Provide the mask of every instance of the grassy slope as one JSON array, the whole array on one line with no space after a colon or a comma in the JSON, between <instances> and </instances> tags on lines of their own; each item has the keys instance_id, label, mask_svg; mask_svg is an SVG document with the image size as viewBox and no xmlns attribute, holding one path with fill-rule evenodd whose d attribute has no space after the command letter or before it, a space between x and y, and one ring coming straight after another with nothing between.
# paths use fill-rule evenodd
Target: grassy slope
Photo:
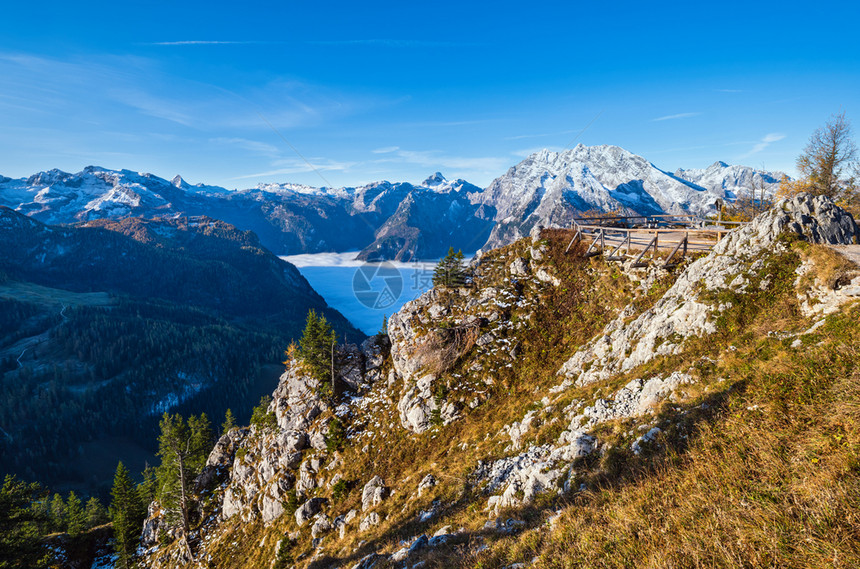
<instances>
[{"instance_id":1,"label":"grassy slope","mask_svg":"<svg viewBox=\"0 0 860 569\"><path fill-rule=\"evenodd\" d=\"M505 315L512 326L499 334L518 350L515 359L505 350L485 351L476 347L442 377L440 388L448 399L483 402L474 409L464 406L461 420L412 436L398 425L395 400L381 384L374 387L367 409L350 423L354 438L336 454L350 490L336 498L326 485L316 493L331 500L326 512L332 517L360 507L361 486L374 474L381 474L394 493L377 508L383 524L362 534L354 521L344 540L327 534L321 556L314 560L307 528L290 549L298 567L349 567L368 552L395 552L409 538L449 525L466 529L456 539L424 556L428 567L501 567L534 560L534 567L607 567L860 566L860 484L857 347L860 307L845 309L812 334L801 335L802 347L791 348L795 335L811 326L798 312L794 271L803 257L815 257L822 281L832 279L842 263L825 249L794 243L789 252L769 259L766 273L772 285L762 292L754 281L748 294L723 293L709 300L734 306L717 320L718 332L709 338L689 340L682 354L658 358L620 377L559 393L548 406L540 401L560 380L555 374L563 361L600 330L622 308L634 300L639 314L653 304L674 279L668 275L641 288L611 264L562 254L568 238L563 232L549 233L549 262L563 282L559 287L529 283L520 292L521 308L511 304ZM629 450L641 421L616 421L597 427L602 450L574 465L572 490L543 493L535 504L501 514L527 521L526 531L510 536L484 530L486 496L469 476L479 462L512 454L509 438L499 430L531 409L539 411L535 427L525 436L525 445L555 440L565 424L560 410L576 401L587 405L633 379L677 370L688 372L697 380L677 402L663 404L646 423L660 425L664 433L638 457ZM216 567L264 567L272 560L275 541L297 529L291 516L284 516L271 525L233 521L211 534L207 551ZM496 286L515 295L515 283L504 281L503 269L516 255L527 255L525 243L520 242L489 254L478 287ZM433 473L440 483L419 498L414 489L426 474ZM419 524L415 514L430 507L438 499L442 507L430 521ZM450 300L455 314L466 309L454 294ZM469 370L477 360L484 369Z\"/></svg>"},{"instance_id":2,"label":"grassy slope","mask_svg":"<svg viewBox=\"0 0 860 569\"><path fill-rule=\"evenodd\" d=\"M667 430L659 448L642 460L614 453L594 475L592 489L566 499L561 515L554 523L513 538L501 539L488 551L462 564L468 567L494 567L517 561L535 560L535 568L590 567L860 567L860 376L857 339L860 335L860 307L856 306L832 317L816 332L802 337L802 347L792 348L794 338L766 332L788 328L797 329L804 324L796 310L792 275L785 270L796 266L797 256L816 256L825 271L840 263L821 248L796 243L792 252L779 258L775 272L784 272L771 292L734 299L737 307L719 321L718 342L695 344L667 367L680 367L706 355L716 362L700 372L703 380L716 388L707 399L709 407L685 418L692 428L687 441L673 437L678 431Z\"/></svg>"}]
</instances>

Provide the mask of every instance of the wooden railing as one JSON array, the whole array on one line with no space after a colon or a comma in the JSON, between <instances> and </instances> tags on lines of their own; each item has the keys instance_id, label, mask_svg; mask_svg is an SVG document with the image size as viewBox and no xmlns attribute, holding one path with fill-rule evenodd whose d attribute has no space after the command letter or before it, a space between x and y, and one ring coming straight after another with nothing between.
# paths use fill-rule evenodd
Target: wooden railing
<instances>
[{"instance_id":1,"label":"wooden railing","mask_svg":"<svg viewBox=\"0 0 860 569\"><path fill-rule=\"evenodd\" d=\"M571 223L574 234L565 251L569 252L575 243L588 237L592 240L584 254L588 257L604 254L607 249L607 240L612 248L606 257L608 260L621 261L632 258L631 267L641 267L649 265L642 259L652 249L651 261L655 260L661 245L660 235L664 236L665 248L675 246L662 265L667 268L677 265L676 256L685 257L690 250L708 251L730 230L729 226L741 226L744 222L731 222L703 219L693 215L655 215L653 216L608 216L575 218ZM631 248L639 248L643 243L636 237L643 239L652 236L642 250L634 257L631 257ZM679 239L667 239L671 235L677 235ZM624 255L620 254L622 248L626 248ZM586 223L597 221L600 223Z\"/></svg>"}]
</instances>

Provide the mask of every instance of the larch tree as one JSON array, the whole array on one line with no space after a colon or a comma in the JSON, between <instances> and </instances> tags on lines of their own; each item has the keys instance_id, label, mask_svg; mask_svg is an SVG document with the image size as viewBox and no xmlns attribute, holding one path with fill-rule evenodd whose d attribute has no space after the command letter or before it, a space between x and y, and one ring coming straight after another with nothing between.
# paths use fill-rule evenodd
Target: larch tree
<instances>
[{"instance_id":1,"label":"larch tree","mask_svg":"<svg viewBox=\"0 0 860 569\"><path fill-rule=\"evenodd\" d=\"M857 149L851 135L851 125L844 112L832 116L823 127L818 128L811 136L796 164L801 177L798 181L783 180L779 193L782 197L802 192L828 196L846 205L857 200L857 174L858 170Z\"/></svg>"}]
</instances>

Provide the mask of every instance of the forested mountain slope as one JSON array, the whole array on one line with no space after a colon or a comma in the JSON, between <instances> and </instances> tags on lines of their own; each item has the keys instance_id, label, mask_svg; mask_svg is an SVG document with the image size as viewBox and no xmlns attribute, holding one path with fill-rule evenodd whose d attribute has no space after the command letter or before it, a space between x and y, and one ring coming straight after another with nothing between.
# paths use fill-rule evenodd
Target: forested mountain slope
<instances>
[{"instance_id":1,"label":"forested mountain slope","mask_svg":"<svg viewBox=\"0 0 860 569\"><path fill-rule=\"evenodd\" d=\"M149 221L133 218L116 221L99 220L75 227L51 227L6 208L0 208L0 275L0 363L2 398L0 419L3 471L34 477L49 484L91 491L107 482L120 457L141 470L146 459L151 461L158 416L165 410L204 411L221 418L227 406L246 418L262 392L271 390L274 370L289 342L300 335L308 309L326 315L342 338L363 338L341 315L328 307L296 269L261 246L253 233L239 231L226 223L202 217Z\"/></svg>"}]
</instances>

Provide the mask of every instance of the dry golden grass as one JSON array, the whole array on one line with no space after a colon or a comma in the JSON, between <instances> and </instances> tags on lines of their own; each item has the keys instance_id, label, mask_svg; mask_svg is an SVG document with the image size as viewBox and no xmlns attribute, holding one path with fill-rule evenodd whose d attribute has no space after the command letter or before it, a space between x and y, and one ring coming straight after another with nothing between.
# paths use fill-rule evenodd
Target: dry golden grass
<instances>
[{"instance_id":1,"label":"dry golden grass","mask_svg":"<svg viewBox=\"0 0 860 569\"><path fill-rule=\"evenodd\" d=\"M828 246L822 245L810 245L804 244L798 248L803 259L814 263L815 271L802 276L798 284L801 289L807 289L816 284L825 288L833 289L845 279L849 279L860 274L858 267L844 256Z\"/></svg>"},{"instance_id":2,"label":"dry golden grass","mask_svg":"<svg viewBox=\"0 0 860 569\"><path fill-rule=\"evenodd\" d=\"M774 355L763 360L749 358L753 350L722 359L720 370L734 387L712 421L701 424L686 453L668 452L634 467L617 480L605 479L596 489L580 496L566 509L555 531L536 531L497 544L492 551L461 565L465 567L497 567L538 557L535 568L622 567L684 568L689 567L860 567L860 352L856 339L860 330L860 311L857 307L830 322L820 336L821 345L797 351L769 339Z\"/></svg>"},{"instance_id":3,"label":"dry golden grass","mask_svg":"<svg viewBox=\"0 0 860 569\"><path fill-rule=\"evenodd\" d=\"M514 367L500 366L487 390L487 398L476 409L463 408L461 420L416 436L401 428L396 409L396 395L378 387L379 404L352 420L375 434L354 441L337 452L349 490L336 502L327 485L315 493L331 499L326 511L332 517L360 507L361 486L372 476L379 473L395 493L376 508L384 521L377 527L360 534L355 520L343 541L328 533L321 557L315 561L307 527L291 550L302 568L348 567L370 552L390 553L402 547L402 541L447 525L467 530L451 543L422 557L428 568L500 567L537 558L534 568L623 567L860 567L860 383L857 339L860 335L860 309L854 308L805 339L800 351L768 331L809 328L797 314L793 271L800 259L794 252L778 259L769 272L777 285L746 302L737 297L721 299L740 303L721 323L717 336L689 340L683 353L658 358L609 382L568 390L551 403L558 411L575 400L590 402L635 378L681 370L694 374L700 382L686 387L684 401L654 409L657 421L672 421L654 447L638 457L629 452L631 421L616 421L600 426L600 440L615 447L576 464L577 483L586 482L589 491L574 494L546 493L532 506L502 513L528 521L529 529L512 537L484 530L486 497L468 478L478 463L503 456L510 439L499 431L529 410L541 408L538 400L560 381L555 374L562 362L635 298L638 314L652 305L674 281L670 273L643 292L612 264L563 253L572 234L561 230L546 231L548 261L562 285L524 293L540 300L528 315L512 307L507 319L529 318L529 324L507 336L518 351ZM273 525L230 523L210 547L213 567L269 567L277 539L297 529L291 516L283 516ZM456 351L465 355L446 362L440 380L447 383L448 397L467 396L476 383L465 383L477 349L471 336ZM478 286L504 287L504 269L515 256L528 256L528 246L523 241L490 254ZM547 420L529 431L525 443L556 441L564 422ZM440 483L420 498L415 491L421 479L430 472ZM418 523L416 513L430 508L439 499L443 509L428 523ZM557 508L563 512L552 530L540 521ZM837 274L842 267L825 258L820 272ZM482 357L500 364L514 360L502 354ZM467 311L452 299L452 311L460 317Z\"/></svg>"}]
</instances>

